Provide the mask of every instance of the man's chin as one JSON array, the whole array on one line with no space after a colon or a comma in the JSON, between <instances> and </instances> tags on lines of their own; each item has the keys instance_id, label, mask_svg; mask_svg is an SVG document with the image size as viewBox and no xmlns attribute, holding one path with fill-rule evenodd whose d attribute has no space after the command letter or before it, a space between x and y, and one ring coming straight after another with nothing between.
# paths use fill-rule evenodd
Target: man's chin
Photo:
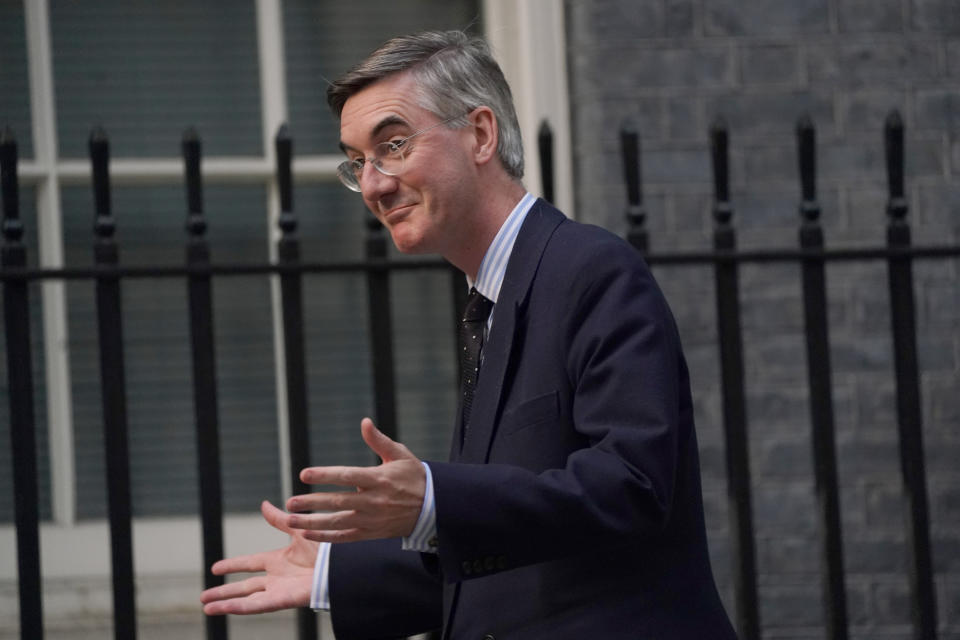
<instances>
[{"instance_id":1,"label":"man's chin","mask_svg":"<svg viewBox=\"0 0 960 640\"><path fill-rule=\"evenodd\" d=\"M426 255L435 253L418 245L410 246L398 244L394 242L396 249L401 253L405 255Z\"/></svg>"},{"instance_id":2,"label":"man's chin","mask_svg":"<svg viewBox=\"0 0 960 640\"><path fill-rule=\"evenodd\" d=\"M420 255L428 252L423 250L419 243L405 238L398 238L392 235L393 245L400 253L411 256Z\"/></svg>"},{"instance_id":3,"label":"man's chin","mask_svg":"<svg viewBox=\"0 0 960 640\"><path fill-rule=\"evenodd\" d=\"M422 238L412 238L399 233L392 233L391 238L395 247L400 253L408 255L421 255L431 253L424 245Z\"/></svg>"}]
</instances>

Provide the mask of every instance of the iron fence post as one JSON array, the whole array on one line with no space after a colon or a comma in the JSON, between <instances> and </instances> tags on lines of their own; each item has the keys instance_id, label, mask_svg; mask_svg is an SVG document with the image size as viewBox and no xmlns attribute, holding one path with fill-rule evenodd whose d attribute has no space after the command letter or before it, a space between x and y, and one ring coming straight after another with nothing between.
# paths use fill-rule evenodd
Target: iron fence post
<instances>
[{"instance_id":1,"label":"iron fence post","mask_svg":"<svg viewBox=\"0 0 960 640\"><path fill-rule=\"evenodd\" d=\"M289 433L289 456L291 467L291 485L294 494L307 493L310 487L300 480L299 472L310 465L309 426L306 381L305 343L303 325L302 272L295 268L300 264L300 245L296 235L297 221L293 211L292 172L292 140L287 125L283 124L275 135L276 173L280 203L280 213L278 224L282 234L277 244L279 265L290 268L281 270L280 277ZM317 616L308 608L302 608L297 611L299 640L315 640L317 636Z\"/></svg>"},{"instance_id":2,"label":"iron fence post","mask_svg":"<svg viewBox=\"0 0 960 640\"><path fill-rule=\"evenodd\" d=\"M43 640L42 588L39 528L39 496L37 476L37 458L28 295L28 281L24 279L4 280L3 294L10 418L10 433L13 470L14 506L17 546L20 637ZM0 260L4 269L26 267L26 249L22 241L24 229L19 216L19 200L17 166L17 144L10 129L6 128L0 135L0 187L2 191L4 240Z\"/></svg>"},{"instance_id":3,"label":"iron fence post","mask_svg":"<svg viewBox=\"0 0 960 640\"><path fill-rule=\"evenodd\" d=\"M718 335L720 354L729 510L734 561L733 568L737 626L741 640L757 640L760 636L759 610L757 593L755 547L752 511L742 342L740 316L738 266L735 261L718 259L715 263L715 276ZM735 230L731 224L733 210L729 200L728 167L728 136L726 125L718 119L711 128L711 144L715 184L714 221L714 246L719 258L736 252Z\"/></svg>"},{"instance_id":4,"label":"iron fence post","mask_svg":"<svg viewBox=\"0 0 960 640\"><path fill-rule=\"evenodd\" d=\"M122 323L120 280L116 272L119 254L117 243L113 237L116 225L111 210L109 170L109 146L106 134L99 126L90 134L89 147L92 169L95 206L95 232L94 260L99 272L96 283L101 386L112 560L115 636L116 640L134 640L136 636L136 614L131 517L130 472Z\"/></svg>"},{"instance_id":5,"label":"iron fence post","mask_svg":"<svg viewBox=\"0 0 960 640\"><path fill-rule=\"evenodd\" d=\"M909 576L911 591L911 611L915 640L930 640L936 638L937 632L935 593L931 555L919 384L912 265L911 257L891 255L888 259L888 270L896 384L897 411L901 466L907 513L907 538L910 548ZM904 194L904 169L903 124L899 113L893 111L885 122L885 144L889 197L887 208L888 219L887 244L890 249L909 248L911 243L910 227L906 219L908 207Z\"/></svg>"},{"instance_id":6,"label":"iron fence post","mask_svg":"<svg viewBox=\"0 0 960 640\"><path fill-rule=\"evenodd\" d=\"M213 574L210 569L214 562L223 557L223 520L218 408L211 276L207 273L191 273L187 281L189 305L197 457L203 548L203 565L204 587L208 589L224 584L224 578ZM182 142L187 203L187 217L185 226L188 233L186 260L188 267L203 267L210 265L210 250L206 236L207 224L203 216L201 172L201 142L196 130L188 129L184 134ZM206 616L206 632L208 640L225 640L228 636L226 616Z\"/></svg>"},{"instance_id":7,"label":"iron fence post","mask_svg":"<svg viewBox=\"0 0 960 640\"><path fill-rule=\"evenodd\" d=\"M808 379L816 494L818 499L823 579L823 603L826 627L829 640L846 640L848 632L841 523L836 461L834 418L824 261L823 257L805 257L801 263L803 292ZM799 237L801 248L819 251L825 246L820 220L821 210L816 200L815 131L811 118L805 116L799 120L797 127L798 152L802 197L800 206L801 222Z\"/></svg>"}]
</instances>

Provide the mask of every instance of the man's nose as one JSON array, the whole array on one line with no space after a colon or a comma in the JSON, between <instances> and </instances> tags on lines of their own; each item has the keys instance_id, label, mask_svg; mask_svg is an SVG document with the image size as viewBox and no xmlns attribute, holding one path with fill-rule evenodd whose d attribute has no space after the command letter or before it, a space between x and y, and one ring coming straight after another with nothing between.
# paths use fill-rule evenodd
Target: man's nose
<instances>
[{"instance_id":1,"label":"man's nose","mask_svg":"<svg viewBox=\"0 0 960 640\"><path fill-rule=\"evenodd\" d=\"M397 181L395 177L387 175L378 170L371 162L365 163L359 179L362 194L365 199L370 200L377 200L383 195L391 192L396 189Z\"/></svg>"}]
</instances>

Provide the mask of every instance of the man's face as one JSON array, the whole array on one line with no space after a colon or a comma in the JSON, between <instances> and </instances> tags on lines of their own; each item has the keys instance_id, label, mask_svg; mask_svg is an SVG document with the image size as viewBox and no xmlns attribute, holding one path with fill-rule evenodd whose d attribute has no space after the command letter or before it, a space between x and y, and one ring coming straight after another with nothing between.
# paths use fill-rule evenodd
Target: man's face
<instances>
[{"instance_id":1,"label":"man's face","mask_svg":"<svg viewBox=\"0 0 960 640\"><path fill-rule=\"evenodd\" d=\"M470 162L470 127L452 130L442 125L416 136L405 145L403 171L395 176L384 175L366 161L360 178L361 192L367 206L386 227L398 249L406 253L436 253L446 255L458 232L457 212L461 212L472 191L471 184L475 171ZM440 122L440 118L417 104L416 84L411 74L403 73L380 80L350 97L341 112L341 144L349 159L370 158L377 143L400 140Z\"/></svg>"}]
</instances>

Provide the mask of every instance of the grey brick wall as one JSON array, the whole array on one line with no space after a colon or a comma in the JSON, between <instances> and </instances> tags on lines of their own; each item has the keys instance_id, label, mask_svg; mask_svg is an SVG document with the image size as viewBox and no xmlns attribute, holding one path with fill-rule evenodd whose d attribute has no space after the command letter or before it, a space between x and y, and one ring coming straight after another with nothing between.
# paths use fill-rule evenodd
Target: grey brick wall
<instances>
[{"instance_id":1,"label":"grey brick wall","mask_svg":"<svg viewBox=\"0 0 960 640\"><path fill-rule=\"evenodd\" d=\"M909 218L917 244L960 243L960 0L565 0L578 218L624 232L625 189L619 155L618 127L628 117L640 127L643 143L644 184L652 251L709 249L712 187L707 140L708 125L721 115L730 126L732 194L740 247L796 247L799 196L794 130L797 117L807 112L817 126L820 204L828 247L876 245L885 242L885 192L882 121L893 107L902 112L907 130ZM854 638L910 638L908 562L895 414L895 393L885 264L831 264L827 271L832 362L849 612ZM792 265L746 265L740 275L762 625L767 638L824 638L799 269ZM960 259L918 261L915 274L925 444L941 639L960 636ZM655 270L680 323L693 378L711 553L723 595L732 613L727 507L712 274L708 267L659 267Z\"/></svg>"}]
</instances>

